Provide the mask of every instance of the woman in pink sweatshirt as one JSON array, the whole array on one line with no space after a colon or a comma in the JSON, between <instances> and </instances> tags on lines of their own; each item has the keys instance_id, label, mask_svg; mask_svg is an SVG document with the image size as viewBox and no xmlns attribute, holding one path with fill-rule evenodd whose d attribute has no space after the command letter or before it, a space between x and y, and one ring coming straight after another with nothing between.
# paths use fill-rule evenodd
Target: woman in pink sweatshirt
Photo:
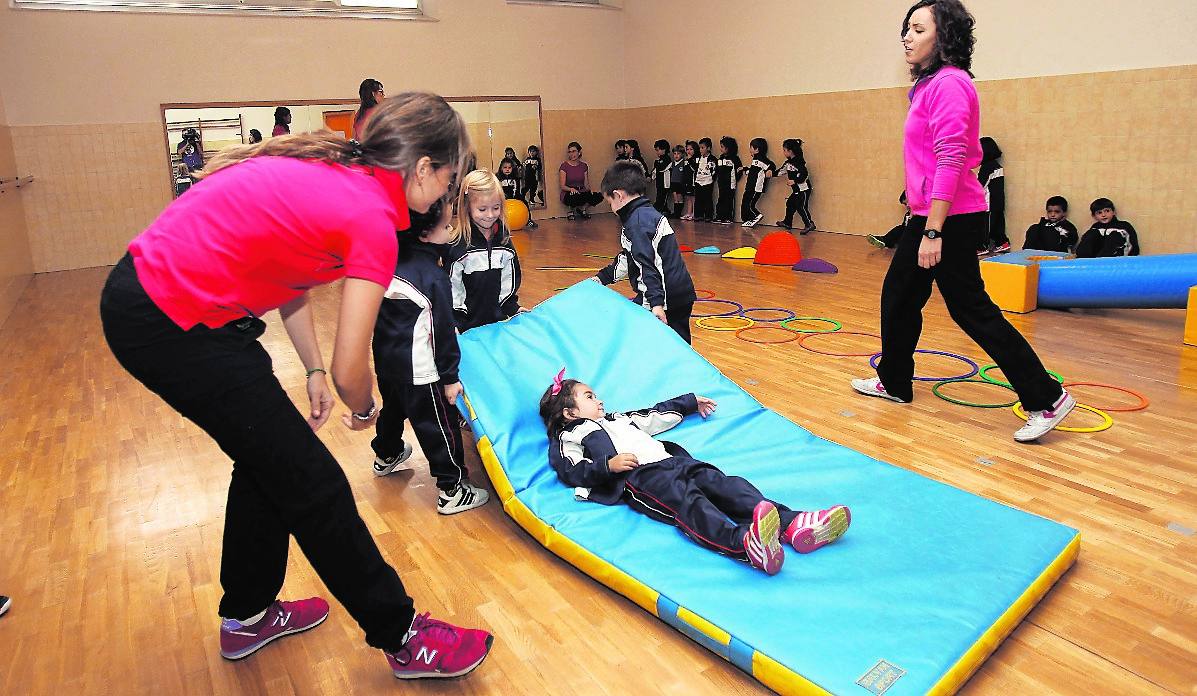
<instances>
[{"instance_id":1,"label":"woman in pink sweatshirt","mask_svg":"<svg viewBox=\"0 0 1197 696\"><path fill-rule=\"evenodd\" d=\"M1055 427L1076 405L1072 397L1050 376L1025 338L1009 324L985 291L975 250L987 227L987 205L983 188L969 171L981 163L979 100L969 72L974 44L974 19L959 0L920 0L906 13L902 41L914 83L904 134L905 182L912 218L900 240L883 284L881 304L882 355L875 378L852 380L852 387L859 393L908 404L913 398L914 354L922 328L922 309L930 297L932 281L938 286L953 320L997 363L1017 393L1027 413L1027 423L1013 435L1020 442L1034 441Z\"/></svg>"}]
</instances>

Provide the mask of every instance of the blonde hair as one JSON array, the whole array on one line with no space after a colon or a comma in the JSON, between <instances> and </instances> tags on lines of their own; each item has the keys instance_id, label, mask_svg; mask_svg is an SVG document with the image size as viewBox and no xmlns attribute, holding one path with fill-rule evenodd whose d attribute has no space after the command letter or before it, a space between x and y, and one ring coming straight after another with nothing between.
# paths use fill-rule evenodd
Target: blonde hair
<instances>
[{"instance_id":1,"label":"blonde hair","mask_svg":"<svg viewBox=\"0 0 1197 696\"><path fill-rule=\"evenodd\" d=\"M497 195L501 200L505 199L504 191L497 177L490 171L486 169L477 169L466 175L462 180L457 202L458 218L457 230L460 237L465 239L467 245L472 237L471 227L472 223L469 200L471 196L477 198L486 195ZM505 214L500 214L498 221L500 229L497 241L506 242L511 235L507 225Z\"/></svg>"},{"instance_id":2,"label":"blonde hair","mask_svg":"<svg viewBox=\"0 0 1197 696\"><path fill-rule=\"evenodd\" d=\"M406 92L384 101L375 108L358 143L344 139L340 134L325 130L314 133L280 136L256 144L232 147L220 151L197 177L210 175L224 168L257 156L279 156L327 161L335 163L373 166L410 175L421 158L427 156L435 167L451 166L456 171L456 180L461 178L463 165L471 149L464 119L440 96L425 92Z\"/></svg>"}]
</instances>

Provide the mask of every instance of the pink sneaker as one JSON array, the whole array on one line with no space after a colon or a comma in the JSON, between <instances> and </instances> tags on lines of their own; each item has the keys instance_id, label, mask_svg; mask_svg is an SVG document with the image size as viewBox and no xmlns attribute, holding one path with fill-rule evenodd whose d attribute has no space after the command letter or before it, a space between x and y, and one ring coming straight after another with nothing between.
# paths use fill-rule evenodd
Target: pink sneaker
<instances>
[{"instance_id":1,"label":"pink sneaker","mask_svg":"<svg viewBox=\"0 0 1197 696\"><path fill-rule=\"evenodd\" d=\"M244 625L234 619L223 619L220 632L221 654L225 659L238 660L250 655L277 638L306 631L319 625L328 617L329 605L323 598L315 597L296 601L276 601L268 608L264 617L252 625Z\"/></svg>"},{"instance_id":2,"label":"pink sneaker","mask_svg":"<svg viewBox=\"0 0 1197 696\"><path fill-rule=\"evenodd\" d=\"M755 506L751 525L744 538L744 545L750 564L770 575L776 575L781 569L784 562L784 552L780 543L780 519L775 505L764 499Z\"/></svg>"},{"instance_id":3,"label":"pink sneaker","mask_svg":"<svg viewBox=\"0 0 1197 696\"><path fill-rule=\"evenodd\" d=\"M799 553L809 553L841 537L847 530L850 525L851 515L849 508L841 504L825 510L800 512L781 537Z\"/></svg>"},{"instance_id":4,"label":"pink sneaker","mask_svg":"<svg viewBox=\"0 0 1197 696\"><path fill-rule=\"evenodd\" d=\"M416 616L409 631L404 646L394 653L385 653L395 677L401 679L438 678L458 677L469 673L481 664L488 654L493 641L493 635L483 630L462 628L431 618L427 612Z\"/></svg>"}]
</instances>

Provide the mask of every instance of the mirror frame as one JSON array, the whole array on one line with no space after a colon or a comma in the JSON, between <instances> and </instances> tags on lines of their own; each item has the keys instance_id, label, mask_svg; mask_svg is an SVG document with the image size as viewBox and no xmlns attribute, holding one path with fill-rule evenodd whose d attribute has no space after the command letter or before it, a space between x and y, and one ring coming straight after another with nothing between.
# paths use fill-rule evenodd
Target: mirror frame
<instances>
[{"instance_id":1,"label":"mirror frame","mask_svg":"<svg viewBox=\"0 0 1197 696\"><path fill-rule=\"evenodd\" d=\"M349 104L356 108L360 99L333 98L327 99L276 100L190 102L169 102L160 104L160 117L162 128L163 146L166 152L170 153L170 142L166 111L170 109L181 109L259 107L292 106L336 105ZM540 141L539 146L543 157L545 151L544 136L542 99L540 95L473 95L469 96L443 96L447 102L488 102L511 101L532 101L536 102ZM174 174L168 166L167 180L170 201L176 200ZM546 205L538 209L548 209Z\"/></svg>"}]
</instances>

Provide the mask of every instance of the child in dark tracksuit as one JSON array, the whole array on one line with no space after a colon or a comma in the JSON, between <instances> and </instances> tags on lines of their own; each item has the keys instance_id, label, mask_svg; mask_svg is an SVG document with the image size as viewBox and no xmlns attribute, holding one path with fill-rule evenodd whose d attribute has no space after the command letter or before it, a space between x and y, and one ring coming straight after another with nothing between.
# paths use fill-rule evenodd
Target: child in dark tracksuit
<instances>
[{"instance_id":1,"label":"child in dark tracksuit","mask_svg":"<svg viewBox=\"0 0 1197 696\"><path fill-rule=\"evenodd\" d=\"M785 219L776 223L780 228L792 229L795 212L799 215L804 225L800 233L804 235L816 229L809 207L810 198L813 193L808 169L802 149L803 140L798 139L786 139L783 143L783 152L788 158L777 173L786 177L792 191L786 201L786 214Z\"/></svg>"},{"instance_id":2,"label":"child in dark tracksuit","mask_svg":"<svg viewBox=\"0 0 1197 696\"><path fill-rule=\"evenodd\" d=\"M448 272L454 318L459 331L463 333L471 329L505 320L521 311L518 296L522 275L518 257L502 214L502 203L505 186L500 190L501 180L485 170L477 170L465 176L460 187L458 202L458 229L470 231L444 249L443 268Z\"/></svg>"},{"instance_id":3,"label":"child in dark tracksuit","mask_svg":"<svg viewBox=\"0 0 1197 696\"><path fill-rule=\"evenodd\" d=\"M652 207L646 197L647 182L635 164L617 161L604 175L602 183L603 193L621 220L621 250L610 264L596 274L595 279L605 285L611 285L626 276L636 295L634 299L677 332L687 343L691 343L690 318L696 294L691 277L685 265L672 228L663 215Z\"/></svg>"},{"instance_id":4,"label":"child in dark tracksuit","mask_svg":"<svg viewBox=\"0 0 1197 696\"><path fill-rule=\"evenodd\" d=\"M712 142L710 138L703 137L699 142L699 153L695 160L695 200L694 219L701 221L710 221L714 218L713 205L713 199L715 172L717 163L716 159L712 154Z\"/></svg>"},{"instance_id":5,"label":"child in dark tracksuit","mask_svg":"<svg viewBox=\"0 0 1197 696\"><path fill-rule=\"evenodd\" d=\"M1029 227L1026 233L1023 249L1073 253L1078 240L1078 230L1067 218L1068 202L1063 196L1053 196L1047 200L1045 207L1045 216L1037 223Z\"/></svg>"},{"instance_id":6,"label":"child in dark tracksuit","mask_svg":"<svg viewBox=\"0 0 1197 696\"><path fill-rule=\"evenodd\" d=\"M1004 169L1000 161L1002 152L993 138L983 136L980 140L983 158L978 171L978 178L985 190L985 195L989 208L987 237L980 242L978 251L980 255L991 253L999 254L1008 252L1011 248L1006 231L1005 209Z\"/></svg>"},{"instance_id":7,"label":"child in dark tracksuit","mask_svg":"<svg viewBox=\"0 0 1197 696\"><path fill-rule=\"evenodd\" d=\"M694 172L692 164L686 156L686 149L681 145L675 145L672 152L672 159L669 170L669 187L673 197L673 218L682 218L684 209L684 196L691 196L693 192Z\"/></svg>"},{"instance_id":8,"label":"child in dark tracksuit","mask_svg":"<svg viewBox=\"0 0 1197 696\"><path fill-rule=\"evenodd\" d=\"M770 575L778 573L784 561L783 541L801 553L808 553L842 536L850 524L850 510L841 504L825 510L798 512L766 498L756 487L741 477L727 475L711 464L697 460L677 444L655 440L652 436L675 427L688 415L698 413L705 419L716 409L715 401L690 393L657 404L651 408L623 413L606 413L602 403L587 384L565 377L563 369L540 400L540 414L549 434L548 460L562 482L575 488L576 498L607 505L623 503L652 519L676 526L687 536L704 547L747 562Z\"/></svg>"},{"instance_id":9,"label":"child in dark tracksuit","mask_svg":"<svg viewBox=\"0 0 1197 696\"><path fill-rule=\"evenodd\" d=\"M1091 212L1095 220L1094 224L1081 238L1076 248L1077 258L1115 257L1120 256L1136 256L1140 253L1136 230L1129 222L1118 219L1113 202L1106 198L1098 198L1091 205Z\"/></svg>"},{"instance_id":10,"label":"child in dark tracksuit","mask_svg":"<svg viewBox=\"0 0 1197 696\"><path fill-rule=\"evenodd\" d=\"M441 246L450 240L449 214L452 205L440 203L421 230L415 220L411 229L399 232L399 253L394 276L385 292L373 335L373 357L383 404L376 425L376 437L370 442L375 453L374 471L379 477L392 473L410 457L413 448L403 440L403 420L409 419L439 490L437 509L439 514L453 514L478 507L488 501L488 492L469 484L463 446L452 401L461 390L458 374L460 354L456 338L448 277L440 266Z\"/></svg>"},{"instance_id":11,"label":"child in dark tracksuit","mask_svg":"<svg viewBox=\"0 0 1197 696\"><path fill-rule=\"evenodd\" d=\"M730 224L734 222L735 212L735 189L737 180L742 167L742 163L738 155L738 144L735 139L729 136L725 136L720 139L720 156L716 161L715 182L718 193L718 200L715 213L714 222L722 224Z\"/></svg>"},{"instance_id":12,"label":"child in dark tracksuit","mask_svg":"<svg viewBox=\"0 0 1197 696\"><path fill-rule=\"evenodd\" d=\"M882 236L871 234L867 236L867 241L873 246L880 248L892 248L896 247L911 220L912 214L910 209L905 190L900 195L898 201L903 205L905 209L903 221L898 225L892 228L889 232Z\"/></svg>"},{"instance_id":13,"label":"child in dark tracksuit","mask_svg":"<svg viewBox=\"0 0 1197 696\"><path fill-rule=\"evenodd\" d=\"M655 184L656 196L654 207L664 215L669 215L673 212L670 203L670 180L669 176L671 163L670 154L670 146L667 140L660 139L653 144L657 157L653 165L653 175Z\"/></svg>"},{"instance_id":14,"label":"child in dark tracksuit","mask_svg":"<svg viewBox=\"0 0 1197 696\"><path fill-rule=\"evenodd\" d=\"M776 174L776 165L767 157L768 143L764 138L754 138L750 143L752 159L746 170L746 179L741 208L742 227L753 227L763 218L763 214L756 208L756 204L764 192L767 178Z\"/></svg>"},{"instance_id":15,"label":"child in dark tracksuit","mask_svg":"<svg viewBox=\"0 0 1197 696\"><path fill-rule=\"evenodd\" d=\"M525 226L529 229L535 229L539 226L532 218L530 205L526 199L526 193L524 189L524 179L518 170L516 161L506 159L501 163L498 178L505 199L523 201L528 207L528 220Z\"/></svg>"},{"instance_id":16,"label":"child in dark tracksuit","mask_svg":"<svg viewBox=\"0 0 1197 696\"><path fill-rule=\"evenodd\" d=\"M539 191L541 204L545 203L543 195L543 174L544 168L540 153L539 147L535 145L529 145L527 152L527 157L523 163L524 201L530 206L534 204Z\"/></svg>"}]
</instances>

